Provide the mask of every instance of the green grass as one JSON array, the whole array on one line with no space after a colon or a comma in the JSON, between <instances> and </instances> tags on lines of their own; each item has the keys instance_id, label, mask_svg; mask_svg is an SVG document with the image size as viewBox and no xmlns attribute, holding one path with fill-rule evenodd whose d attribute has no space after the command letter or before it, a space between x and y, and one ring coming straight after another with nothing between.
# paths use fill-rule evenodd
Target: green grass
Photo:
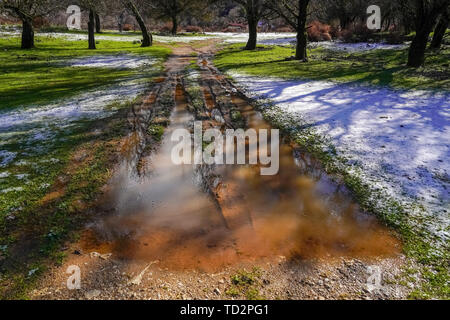
<instances>
[{"instance_id":1,"label":"green grass","mask_svg":"<svg viewBox=\"0 0 450 320\"><path fill-rule=\"evenodd\" d=\"M260 286L261 288L261 283L260 279L262 275L261 269L255 267L250 271L244 270L238 270L236 274L231 276L231 286L225 292L228 296L233 297L237 297L241 296L248 300L263 300L264 298L259 291Z\"/></svg>"},{"instance_id":2,"label":"green grass","mask_svg":"<svg viewBox=\"0 0 450 320\"><path fill-rule=\"evenodd\" d=\"M271 123L273 127L280 129L284 137L290 139L306 152L321 162L326 172L339 182L343 183L352 194L361 209L376 216L379 221L395 230L403 242L403 251L406 256L416 262L414 266L414 272L420 276L420 281L414 280L416 287L408 296L413 299L450 299L450 277L448 265L450 254L448 244L443 244L425 229L426 222L409 213L418 210L424 210L416 203L402 204L397 201L384 190L365 181L362 174L362 169L356 166L348 164L348 160L338 155L332 143L327 137L317 133L314 128L305 121L299 118L286 113L279 107L267 100L255 101L255 107L262 112L265 120ZM403 279L399 279L400 286Z\"/></svg>"},{"instance_id":3,"label":"green grass","mask_svg":"<svg viewBox=\"0 0 450 320\"><path fill-rule=\"evenodd\" d=\"M425 89L450 90L450 50L449 46L438 52L427 52L426 66L418 69L406 67L407 55L407 49L401 50L376 50L368 52L357 53L333 52L319 48L308 50L310 58L308 63L285 60L295 54L294 48L275 46L260 46L254 51L243 51L241 43L224 48L215 58L215 65L223 71L241 72L257 76L269 76L287 79L333 80L343 82L360 82L372 85L386 86L401 89Z\"/></svg>"},{"instance_id":4,"label":"green grass","mask_svg":"<svg viewBox=\"0 0 450 320\"><path fill-rule=\"evenodd\" d=\"M87 209L95 204L101 188L110 177L119 147L117 143L127 132L127 114L132 105L141 103L143 98L139 97L134 101L117 101L105 106L105 110L116 111L106 119L86 119L71 123L70 127L59 127L50 123L52 138L31 144L22 138L30 134L26 126L20 127L20 132L2 132L8 141L1 140L0 150L18 153L16 159L5 167L0 168L0 190L5 192L0 192L0 298L26 298L26 292L48 265L48 259L58 264L63 261L65 253L61 251L61 244L72 236L77 227L88 218ZM0 111L9 110L25 105L38 106L59 101L108 84L135 79L148 80L150 86L153 79L161 75L164 62L171 49L160 47L142 48L131 43L100 41L97 50L86 50L87 41L71 41L41 37L37 37L36 49L21 51L19 37L0 38L0 97ZM68 60L90 55L120 54L119 53L142 55L158 59L155 65L134 70L119 70L100 68L73 68L63 65ZM81 149L82 157L76 156Z\"/></svg>"},{"instance_id":5,"label":"green grass","mask_svg":"<svg viewBox=\"0 0 450 320\"><path fill-rule=\"evenodd\" d=\"M85 50L86 42L65 41L60 39L42 39L37 44L38 48L29 51L17 49L19 39L0 39L0 45L5 49L0 51L2 62L0 66L0 110L10 109L23 105L37 105L56 102L60 99L67 98L106 84L134 77L146 77L149 81L162 72L162 63L169 53L169 49L158 47L144 49L128 44L113 42L100 43L98 51ZM16 153L17 157L13 163L4 168L0 168L0 173L8 173L7 177L0 178L0 190L12 190L14 191L0 193L0 225L4 224L4 219L13 214L29 207L46 192L66 163L71 152L78 145L84 141L85 132L92 124L92 120L83 120L75 123L68 128L51 127L53 135L50 141L36 142L30 146L27 137L30 133L27 127L20 127L21 132L2 132L1 136L7 138L12 135L8 141L2 141L1 150ZM80 68L64 67L64 61L78 57L95 54L114 54L120 52L140 54L161 59L156 66L135 70L118 70L99 68ZM123 106L124 100L104 107L108 109L120 110Z\"/></svg>"},{"instance_id":6,"label":"green grass","mask_svg":"<svg viewBox=\"0 0 450 320\"><path fill-rule=\"evenodd\" d=\"M26 184L12 176L0 180L0 189L21 186L22 191L0 194L0 247L5 261L0 270L0 299L26 299L28 291L50 263L61 264L65 257L65 252L61 251L61 245L75 236L74 231L90 218L85 212L96 204L101 189L111 176L118 148L116 142L127 133L126 115L132 104L140 102L136 101L121 104L117 113L107 119L81 122L70 131L63 132L54 141L45 156L26 158L24 164L14 163L7 168L12 174L27 173ZM98 136L91 133L100 125L103 130ZM78 159L74 156L81 151L86 155ZM31 275L30 270L37 270Z\"/></svg>"},{"instance_id":7,"label":"green grass","mask_svg":"<svg viewBox=\"0 0 450 320\"><path fill-rule=\"evenodd\" d=\"M165 127L161 125L159 125L151 124L148 128L147 130L148 134L152 136L156 141L160 142L162 139L164 133Z\"/></svg>"},{"instance_id":8,"label":"green grass","mask_svg":"<svg viewBox=\"0 0 450 320\"><path fill-rule=\"evenodd\" d=\"M36 48L31 50L21 50L19 37L0 38L0 97L0 110L15 108L24 105L40 105L49 103L62 98L71 97L87 90L128 78L137 77L153 76L152 71L160 71L162 62L171 52L168 48L157 46L142 48L137 44L123 42L101 41L97 44L98 50L87 50L87 41L70 41L45 37L37 37ZM73 67L65 66L65 62L71 59L92 55L111 55L125 53L136 54L159 58L159 63L146 69L138 70L123 70L103 68Z\"/></svg>"},{"instance_id":9,"label":"green grass","mask_svg":"<svg viewBox=\"0 0 450 320\"><path fill-rule=\"evenodd\" d=\"M415 89L450 90L450 49L447 45L440 51L427 51L426 66L417 69L405 67L408 50L380 50L358 53L333 52L319 48L308 51L311 59L308 63L285 60L294 54L293 48L274 46L260 46L254 51L241 51L242 44L227 46L216 56L215 65L223 71L239 72L262 77L275 77L285 79L331 80L350 83L354 82L400 89ZM424 228L424 221L418 221L408 213L424 209L415 203L401 204L383 191L365 182L360 172L353 167L347 165L347 160L337 155L334 147L327 138L316 133L308 123L299 123L299 119L291 117L269 101L258 101L257 107L274 127L281 129L285 136L293 140L307 152L322 162L326 171L339 179L347 186L362 209L375 215L385 224L395 229L403 240L405 254L417 263L413 270L420 278L418 286L410 292L410 299L450 299L449 252L448 244L438 245L439 241Z\"/></svg>"}]
</instances>

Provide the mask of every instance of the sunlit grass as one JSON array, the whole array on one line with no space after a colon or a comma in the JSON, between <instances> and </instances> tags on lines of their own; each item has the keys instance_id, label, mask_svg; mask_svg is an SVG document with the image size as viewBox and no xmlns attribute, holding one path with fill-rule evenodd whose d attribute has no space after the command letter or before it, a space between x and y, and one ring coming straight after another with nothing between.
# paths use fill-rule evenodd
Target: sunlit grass
<instances>
[{"instance_id":1,"label":"sunlit grass","mask_svg":"<svg viewBox=\"0 0 450 320\"><path fill-rule=\"evenodd\" d=\"M85 217L79 214L84 206L92 203L110 176L117 142L126 133L127 125L126 115L131 106L141 102L139 97L135 101L121 100L104 106L105 110L115 110L110 117L103 119L83 119L66 126L46 122L52 134L48 137L33 143L20 137L31 134L25 126L22 132L1 132L0 150L16 154L14 161L0 168L0 258L6 259L10 266L0 278L0 297L22 297L32 278L27 276L29 270L42 270L41 260L50 256L60 260L62 253L58 251L58 247L75 228L77 221L82 221ZM37 106L62 102L90 90L102 89L107 85L139 78L149 83L163 71L163 63L171 52L168 48L157 46L143 48L131 42L98 41L97 50L87 50L87 41L70 41L56 38L37 36L36 48L31 50L20 50L20 37L0 38L0 112L15 109L21 106ZM156 63L133 69L121 69L86 67L69 67L67 61L91 55L113 55L122 54L144 55ZM28 248L30 255L15 251L26 234L31 235L36 248ZM80 150L87 154L75 162L73 155ZM24 262L15 262L17 255L24 256ZM99 126L103 129L93 134Z\"/></svg>"},{"instance_id":2,"label":"sunlit grass","mask_svg":"<svg viewBox=\"0 0 450 320\"><path fill-rule=\"evenodd\" d=\"M310 61L306 63L286 59L296 54L293 48L276 46L260 46L254 51L242 51L242 44L228 46L216 56L215 65L224 71L240 72L258 76L270 76L285 79L299 79L332 80L343 82L362 82L368 84L386 86L402 89L427 89L450 90L450 70L449 66L450 56L449 46L438 52L427 52L426 67L416 69L406 67L407 55L407 49L401 50L377 50L350 54L345 52L333 52L319 48L308 50Z\"/></svg>"},{"instance_id":3,"label":"sunlit grass","mask_svg":"<svg viewBox=\"0 0 450 320\"><path fill-rule=\"evenodd\" d=\"M162 68L162 61L171 53L168 48L157 46L142 48L137 44L130 42L99 41L97 45L98 50L87 50L87 41L70 41L48 37L37 37L36 48L31 50L20 50L20 39L16 37L10 38L0 38L0 109L11 109L19 106L32 104L37 105L46 104L61 98L71 97L84 91L130 77L141 75L153 76L152 72ZM64 65L68 60L84 56L97 55L112 55L122 53L142 55L160 59L155 66L150 66L145 69L123 69L75 67Z\"/></svg>"}]
</instances>

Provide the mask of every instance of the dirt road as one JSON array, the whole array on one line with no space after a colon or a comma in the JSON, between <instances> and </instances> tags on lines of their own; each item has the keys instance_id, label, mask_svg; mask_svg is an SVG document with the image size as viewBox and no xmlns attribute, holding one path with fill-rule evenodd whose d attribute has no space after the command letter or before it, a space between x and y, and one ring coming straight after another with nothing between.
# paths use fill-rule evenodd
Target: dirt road
<instances>
[{"instance_id":1,"label":"dirt road","mask_svg":"<svg viewBox=\"0 0 450 320\"><path fill-rule=\"evenodd\" d=\"M166 65L166 75L155 83L145 102L131 110L129 117L131 133L122 147L124 158L108 188L108 205L101 209L94 221L87 226L79 242L68 245L67 258L63 265L50 268L30 295L34 299L334 299L400 299L406 296L405 289L392 284L406 260L401 254L401 244L390 231L359 210L345 190L322 171L319 163L283 139L280 151L280 175L269 177L258 175L260 166L176 166L169 160L172 148L171 133L178 128L192 129L192 122L201 120L204 129L271 128L254 109L252 105L211 63L216 42L210 41L201 46L176 46ZM81 290L69 290L66 283L70 275L66 272L70 266L77 266L81 272ZM376 275L383 279L374 291L366 283ZM163 135L159 134L161 127L166 127ZM194 60L196 66L187 68Z\"/></svg>"}]
</instances>

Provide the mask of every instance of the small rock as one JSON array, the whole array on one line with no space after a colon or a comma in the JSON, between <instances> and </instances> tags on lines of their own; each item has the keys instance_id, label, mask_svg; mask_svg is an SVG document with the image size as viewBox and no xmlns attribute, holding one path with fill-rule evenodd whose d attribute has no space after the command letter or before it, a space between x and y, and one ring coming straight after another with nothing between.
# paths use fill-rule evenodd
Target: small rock
<instances>
[{"instance_id":1,"label":"small rock","mask_svg":"<svg viewBox=\"0 0 450 320\"><path fill-rule=\"evenodd\" d=\"M91 252L90 255L91 258L95 258L97 257L103 260L108 260L112 255L111 253L105 254L101 254L97 252Z\"/></svg>"},{"instance_id":2,"label":"small rock","mask_svg":"<svg viewBox=\"0 0 450 320\"><path fill-rule=\"evenodd\" d=\"M110 253L106 254L100 255L100 258L104 260L108 260L112 255L113 254Z\"/></svg>"},{"instance_id":3,"label":"small rock","mask_svg":"<svg viewBox=\"0 0 450 320\"><path fill-rule=\"evenodd\" d=\"M39 269L40 268L36 268L31 270L30 270L28 274L29 277L35 274Z\"/></svg>"},{"instance_id":4,"label":"small rock","mask_svg":"<svg viewBox=\"0 0 450 320\"><path fill-rule=\"evenodd\" d=\"M217 288L215 288L214 291L214 293L218 294L216 295L221 295L221 291Z\"/></svg>"},{"instance_id":5,"label":"small rock","mask_svg":"<svg viewBox=\"0 0 450 320\"><path fill-rule=\"evenodd\" d=\"M101 255L97 252L91 252L90 255L91 258L95 258L100 256Z\"/></svg>"}]
</instances>

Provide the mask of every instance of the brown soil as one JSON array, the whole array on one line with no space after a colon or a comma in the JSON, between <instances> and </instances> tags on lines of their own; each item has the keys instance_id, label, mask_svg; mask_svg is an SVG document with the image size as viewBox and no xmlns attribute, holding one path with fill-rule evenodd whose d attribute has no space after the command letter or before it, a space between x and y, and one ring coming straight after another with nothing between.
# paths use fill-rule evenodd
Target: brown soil
<instances>
[{"instance_id":1,"label":"brown soil","mask_svg":"<svg viewBox=\"0 0 450 320\"><path fill-rule=\"evenodd\" d=\"M208 168L200 173L206 181L212 200L182 185L179 196L175 169L165 167L165 158L158 158L159 153L164 155L164 139L160 151L155 149L152 155L142 154L137 163L145 160L157 172L165 172L169 176L164 180L151 176L144 182L137 180L114 182L112 201L119 201L123 197L137 200L113 214L101 217L87 228L78 243L71 244L67 250L68 258L62 266L52 268L42 279L37 289L30 294L33 299L216 299L249 298L249 287L236 285L230 278L245 269L256 274L251 287L262 297L270 299L397 299L406 297L406 292L401 288L388 284L400 271L405 259L401 254L401 244L390 230L378 224L375 219L359 211L346 194L339 191L328 192L338 214L330 214L330 205L324 205L323 198L316 195L319 186L339 190L341 189L326 178L315 180L316 175L320 176L320 166L304 164L305 172L299 173L297 162L302 160L302 156L294 158L296 151L290 144L284 144L281 149L281 170L279 175L271 177L259 176L259 166L243 166L238 169ZM162 86L169 83L174 90L175 114L186 117L188 101L182 83L182 72L193 58L192 53L200 53L201 80L206 109L220 108L226 123L208 122L211 126L223 129L234 125L224 105L232 105L239 110L246 120L247 126L255 128L270 128L252 108L211 64L208 57L213 53L216 43L210 41L203 47L195 49L187 45L176 48L166 64L167 76L155 82ZM367 290L368 266L379 266L383 274L383 287L371 292ZM82 276L82 290L68 290L66 269L72 265L80 266ZM136 129L124 148L126 155L135 154L137 149L142 149L143 131ZM165 188L174 192L163 207L157 205L152 192ZM158 91L153 91L140 107L151 112L158 104ZM140 116L135 127L143 127L148 119ZM219 183L211 183L213 177L220 177ZM190 174L191 167L181 173ZM216 100L222 100L223 105L218 105Z\"/></svg>"}]
</instances>

